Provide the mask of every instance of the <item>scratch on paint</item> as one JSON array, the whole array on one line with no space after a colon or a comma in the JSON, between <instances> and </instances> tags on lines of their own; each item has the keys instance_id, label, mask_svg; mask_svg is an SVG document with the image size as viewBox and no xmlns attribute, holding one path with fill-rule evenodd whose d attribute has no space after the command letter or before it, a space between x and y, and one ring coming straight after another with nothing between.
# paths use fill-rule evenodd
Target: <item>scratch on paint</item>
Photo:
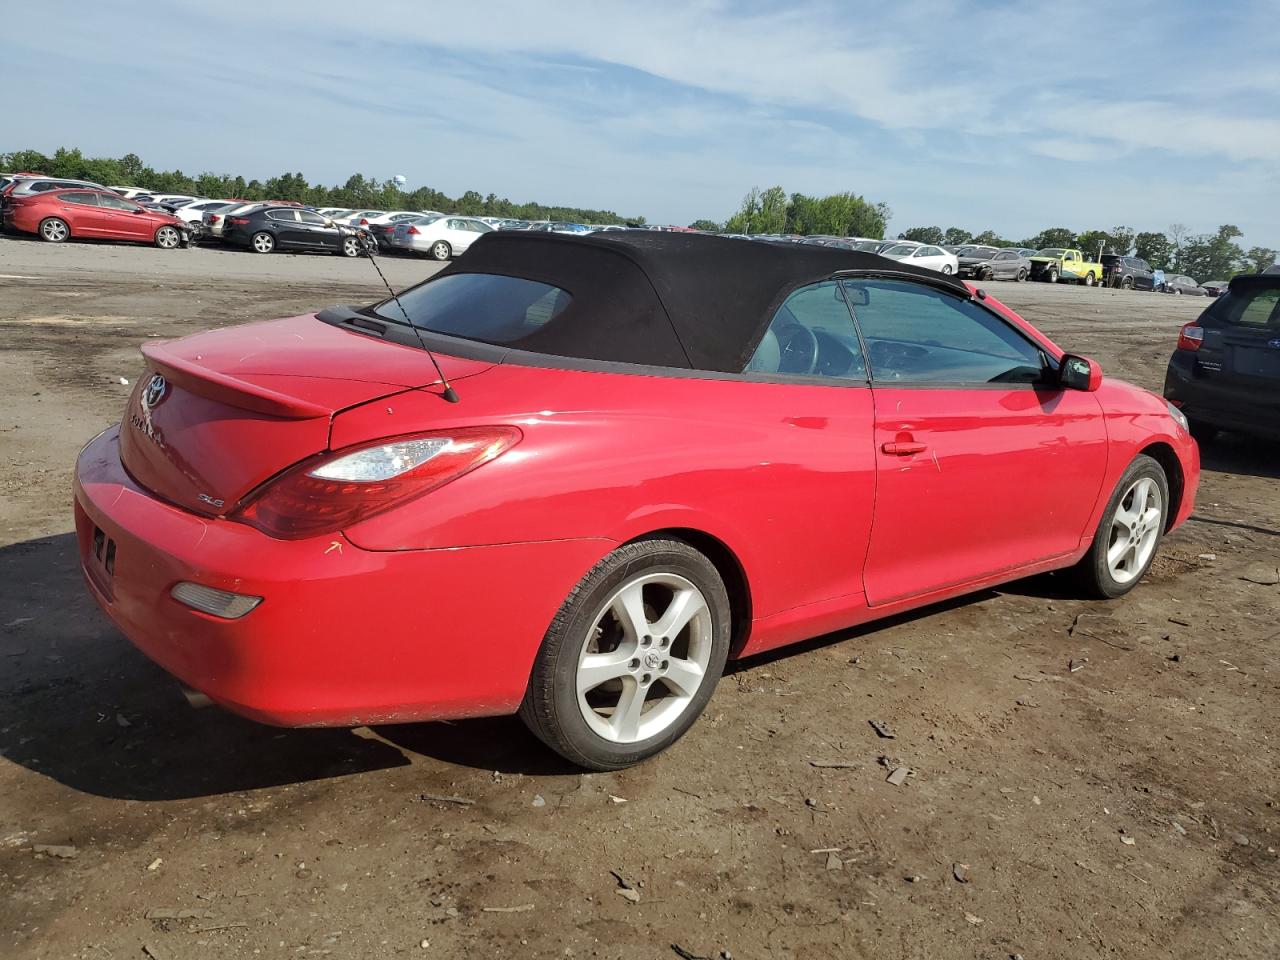
<instances>
[{"instance_id":1,"label":"scratch on paint","mask_svg":"<svg viewBox=\"0 0 1280 960\"><path fill-rule=\"evenodd\" d=\"M324 552L324 556L336 550L341 556L342 550L342 543L336 540L331 542L328 548Z\"/></svg>"},{"instance_id":2,"label":"scratch on paint","mask_svg":"<svg viewBox=\"0 0 1280 960\"><path fill-rule=\"evenodd\" d=\"M936 468L939 473L941 473L941 469L936 450L932 452L932 458Z\"/></svg>"}]
</instances>

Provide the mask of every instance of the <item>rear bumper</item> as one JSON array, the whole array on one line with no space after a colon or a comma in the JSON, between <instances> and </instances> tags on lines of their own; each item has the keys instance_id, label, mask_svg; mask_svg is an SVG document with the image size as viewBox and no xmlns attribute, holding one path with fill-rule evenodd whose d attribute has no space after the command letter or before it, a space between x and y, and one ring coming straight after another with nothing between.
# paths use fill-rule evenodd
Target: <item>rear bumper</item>
<instances>
[{"instance_id":1,"label":"rear bumper","mask_svg":"<svg viewBox=\"0 0 1280 960\"><path fill-rule=\"evenodd\" d=\"M339 534L313 540L279 542L240 522L202 518L159 500L132 482L119 461L117 427L92 440L78 458L75 483L75 514L79 552L87 585L101 607L131 642L169 673L228 709L258 721L287 726L336 726L508 714L517 710L542 636L572 586L612 545L596 539L430 550L378 552L360 550ZM174 600L169 591L182 580L265 599L241 619L229 620L198 612ZM113 552L113 572L95 555L95 536Z\"/></svg>"},{"instance_id":2,"label":"rear bumper","mask_svg":"<svg viewBox=\"0 0 1280 960\"><path fill-rule=\"evenodd\" d=\"M1210 380L1199 373L1195 353L1179 349L1172 355L1167 368L1163 395L1180 408L1191 421L1222 429L1280 441L1280 382L1275 386L1271 396L1259 396L1256 389L1216 379Z\"/></svg>"}]
</instances>

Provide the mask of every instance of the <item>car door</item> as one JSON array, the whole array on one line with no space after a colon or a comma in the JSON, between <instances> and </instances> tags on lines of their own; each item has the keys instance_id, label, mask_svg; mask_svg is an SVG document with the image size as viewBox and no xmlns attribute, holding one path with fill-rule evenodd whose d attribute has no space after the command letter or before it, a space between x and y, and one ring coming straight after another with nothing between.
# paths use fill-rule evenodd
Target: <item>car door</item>
<instances>
[{"instance_id":1,"label":"car door","mask_svg":"<svg viewBox=\"0 0 1280 960\"><path fill-rule=\"evenodd\" d=\"M119 197L99 195L99 201L110 231L109 235L117 239L128 240L151 241L155 228L155 224L150 215L140 205Z\"/></svg>"},{"instance_id":2,"label":"car door","mask_svg":"<svg viewBox=\"0 0 1280 960\"><path fill-rule=\"evenodd\" d=\"M1153 272L1146 261L1138 258L1127 258L1131 265L1134 282L1134 290L1152 290L1154 285L1153 278Z\"/></svg>"},{"instance_id":3,"label":"car door","mask_svg":"<svg viewBox=\"0 0 1280 960\"><path fill-rule=\"evenodd\" d=\"M298 212L295 208L268 210L265 215L266 219L272 222L277 245L281 247L294 248L305 248L312 245L310 237L306 236L298 218Z\"/></svg>"},{"instance_id":4,"label":"car door","mask_svg":"<svg viewBox=\"0 0 1280 960\"><path fill-rule=\"evenodd\" d=\"M990 308L944 284L887 279L855 279L844 283L865 344L875 406L876 504L864 575L868 604L880 605L936 592L1064 556L1077 549L1097 500L1107 460L1106 431L1095 394L1059 388L1053 363L1040 345Z\"/></svg>"},{"instance_id":5,"label":"car door","mask_svg":"<svg viewBox=\"0 0 1280 960\"><path fill-rule=\"evenodd\" d=\"M1009 252L997 252L991 262L991 267L994 278L1007 279L1017 276L1016 255Z\"/></svg>"},{"instance_id":6,"label":"car door","mask_svg":"<svg viewBox=\"0 0 1280 960\"><path fill-rule=\"evenodd\" d=\"M919 267L931 269L937 269L940 251L934 252L935 248L927 246L923 246L916 249L906 261L912 264Z\"/></svg>"},{"instance_id":7,"label":"car door","mask_svg":"<svg viewBox=\"0 0 1280 960\"><path fill-rule=\"evenodd\" d=\"M335 227L330 227L326 218L315 212L306 210L295 210L298 223L296 228L302 244L313 248L335 250L339 249L341 244L340 231Z\"/></svg>"},{"instance_id":8,"label":"car door","mask_svg":"<svg viewBox=\"0 0 1280 960\"><path fill-rule=\"evenodd\" d=\"M99 205L98 194L91 192L67 191L57 195L57 214L68 223L73 236L84 237L101 237L109 235L108 223Z\"/></svg>"}]
</instances>

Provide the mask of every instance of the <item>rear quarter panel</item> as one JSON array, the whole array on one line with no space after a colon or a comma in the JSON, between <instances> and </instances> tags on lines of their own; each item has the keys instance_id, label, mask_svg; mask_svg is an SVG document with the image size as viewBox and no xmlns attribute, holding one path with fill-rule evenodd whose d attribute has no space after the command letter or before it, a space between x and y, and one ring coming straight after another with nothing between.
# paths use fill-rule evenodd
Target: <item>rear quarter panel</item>
<instances>
[{"instance_id":1,"label":"rear quarter panel","mask_svg":"<svg viewBox=\"0 0 1280 960\"><path fill-rule=\"evenodd\" d=\"M687 527L716 537L735 554L750 584L752 615L759 617L804 604L861 594L861 572L870 527L875 484L871 392L866 387L768 383L557 370L501 365L460 385L461 402L448 405L436 394L418 390L337 415L330 446L339 447L387 436L466 425L515 424L524 438L500 458L406 506L347 529L351 541L366 549L399 550L586 538L602 539L602 556L616 544L659 530Z\"/></svg>"}]
</instances>

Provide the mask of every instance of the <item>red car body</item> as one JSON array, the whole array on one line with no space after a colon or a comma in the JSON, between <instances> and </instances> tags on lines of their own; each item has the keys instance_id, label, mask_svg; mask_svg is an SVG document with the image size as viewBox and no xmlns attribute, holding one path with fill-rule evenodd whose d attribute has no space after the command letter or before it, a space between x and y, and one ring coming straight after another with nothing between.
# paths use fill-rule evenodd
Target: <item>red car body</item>
<instances>
[{"instance_id":1,"label":"red car body","mask_svg":"<svg viewBox=\"0 0 1280 960\"><path fill-rule=\"evenodd\" d=\"M185 236L188 226L177 217L161 211L151 210L108 191L85 189L62 189L21 197L10 197L3 214L3 227L39 234L41 225L51 219L61 220L69 229L69 237L77 239L102 239L154 243L161 227L172 226ZM95 198L96 203L76 202L86 197Z\"/></svg>"},{"instance_id":2,"label":"red car body","mask_svg":"<svg viewBox=\"0 0 1280 960\"><path fill-rule=\"evenodd\" d=\"M92 440L79 456L75 485L76 524L86 580L101 606L135 645L176 677L239 714L280 725L343 725L509 714L519 707L547 626L586 571L620 545L658 532L685 540L715 560L734 598L733 656L745 656L1039 572L1070 566L1085 554L1118 479L1139 452L1156 457L1171 477L1170 529L1191 512L1199 471L1197 447L1157 396L1110 378L1080 390L1036 390L1024 384L966 389L868 388L653 374L652 370L566 369L554 362L436 356L462 402L446 404L429 354L303 315L143 346L149 373L138 380L123 423ZM496 426L511 432L504 453L416 500L318 535L284 539L248 522L244 510L303 464L389 438ZM180 581L266 599L237 620L201 613L170 596ZM984 302L1060 361L1064 351L988 296Z\"/></svg>"}]
</instances>

